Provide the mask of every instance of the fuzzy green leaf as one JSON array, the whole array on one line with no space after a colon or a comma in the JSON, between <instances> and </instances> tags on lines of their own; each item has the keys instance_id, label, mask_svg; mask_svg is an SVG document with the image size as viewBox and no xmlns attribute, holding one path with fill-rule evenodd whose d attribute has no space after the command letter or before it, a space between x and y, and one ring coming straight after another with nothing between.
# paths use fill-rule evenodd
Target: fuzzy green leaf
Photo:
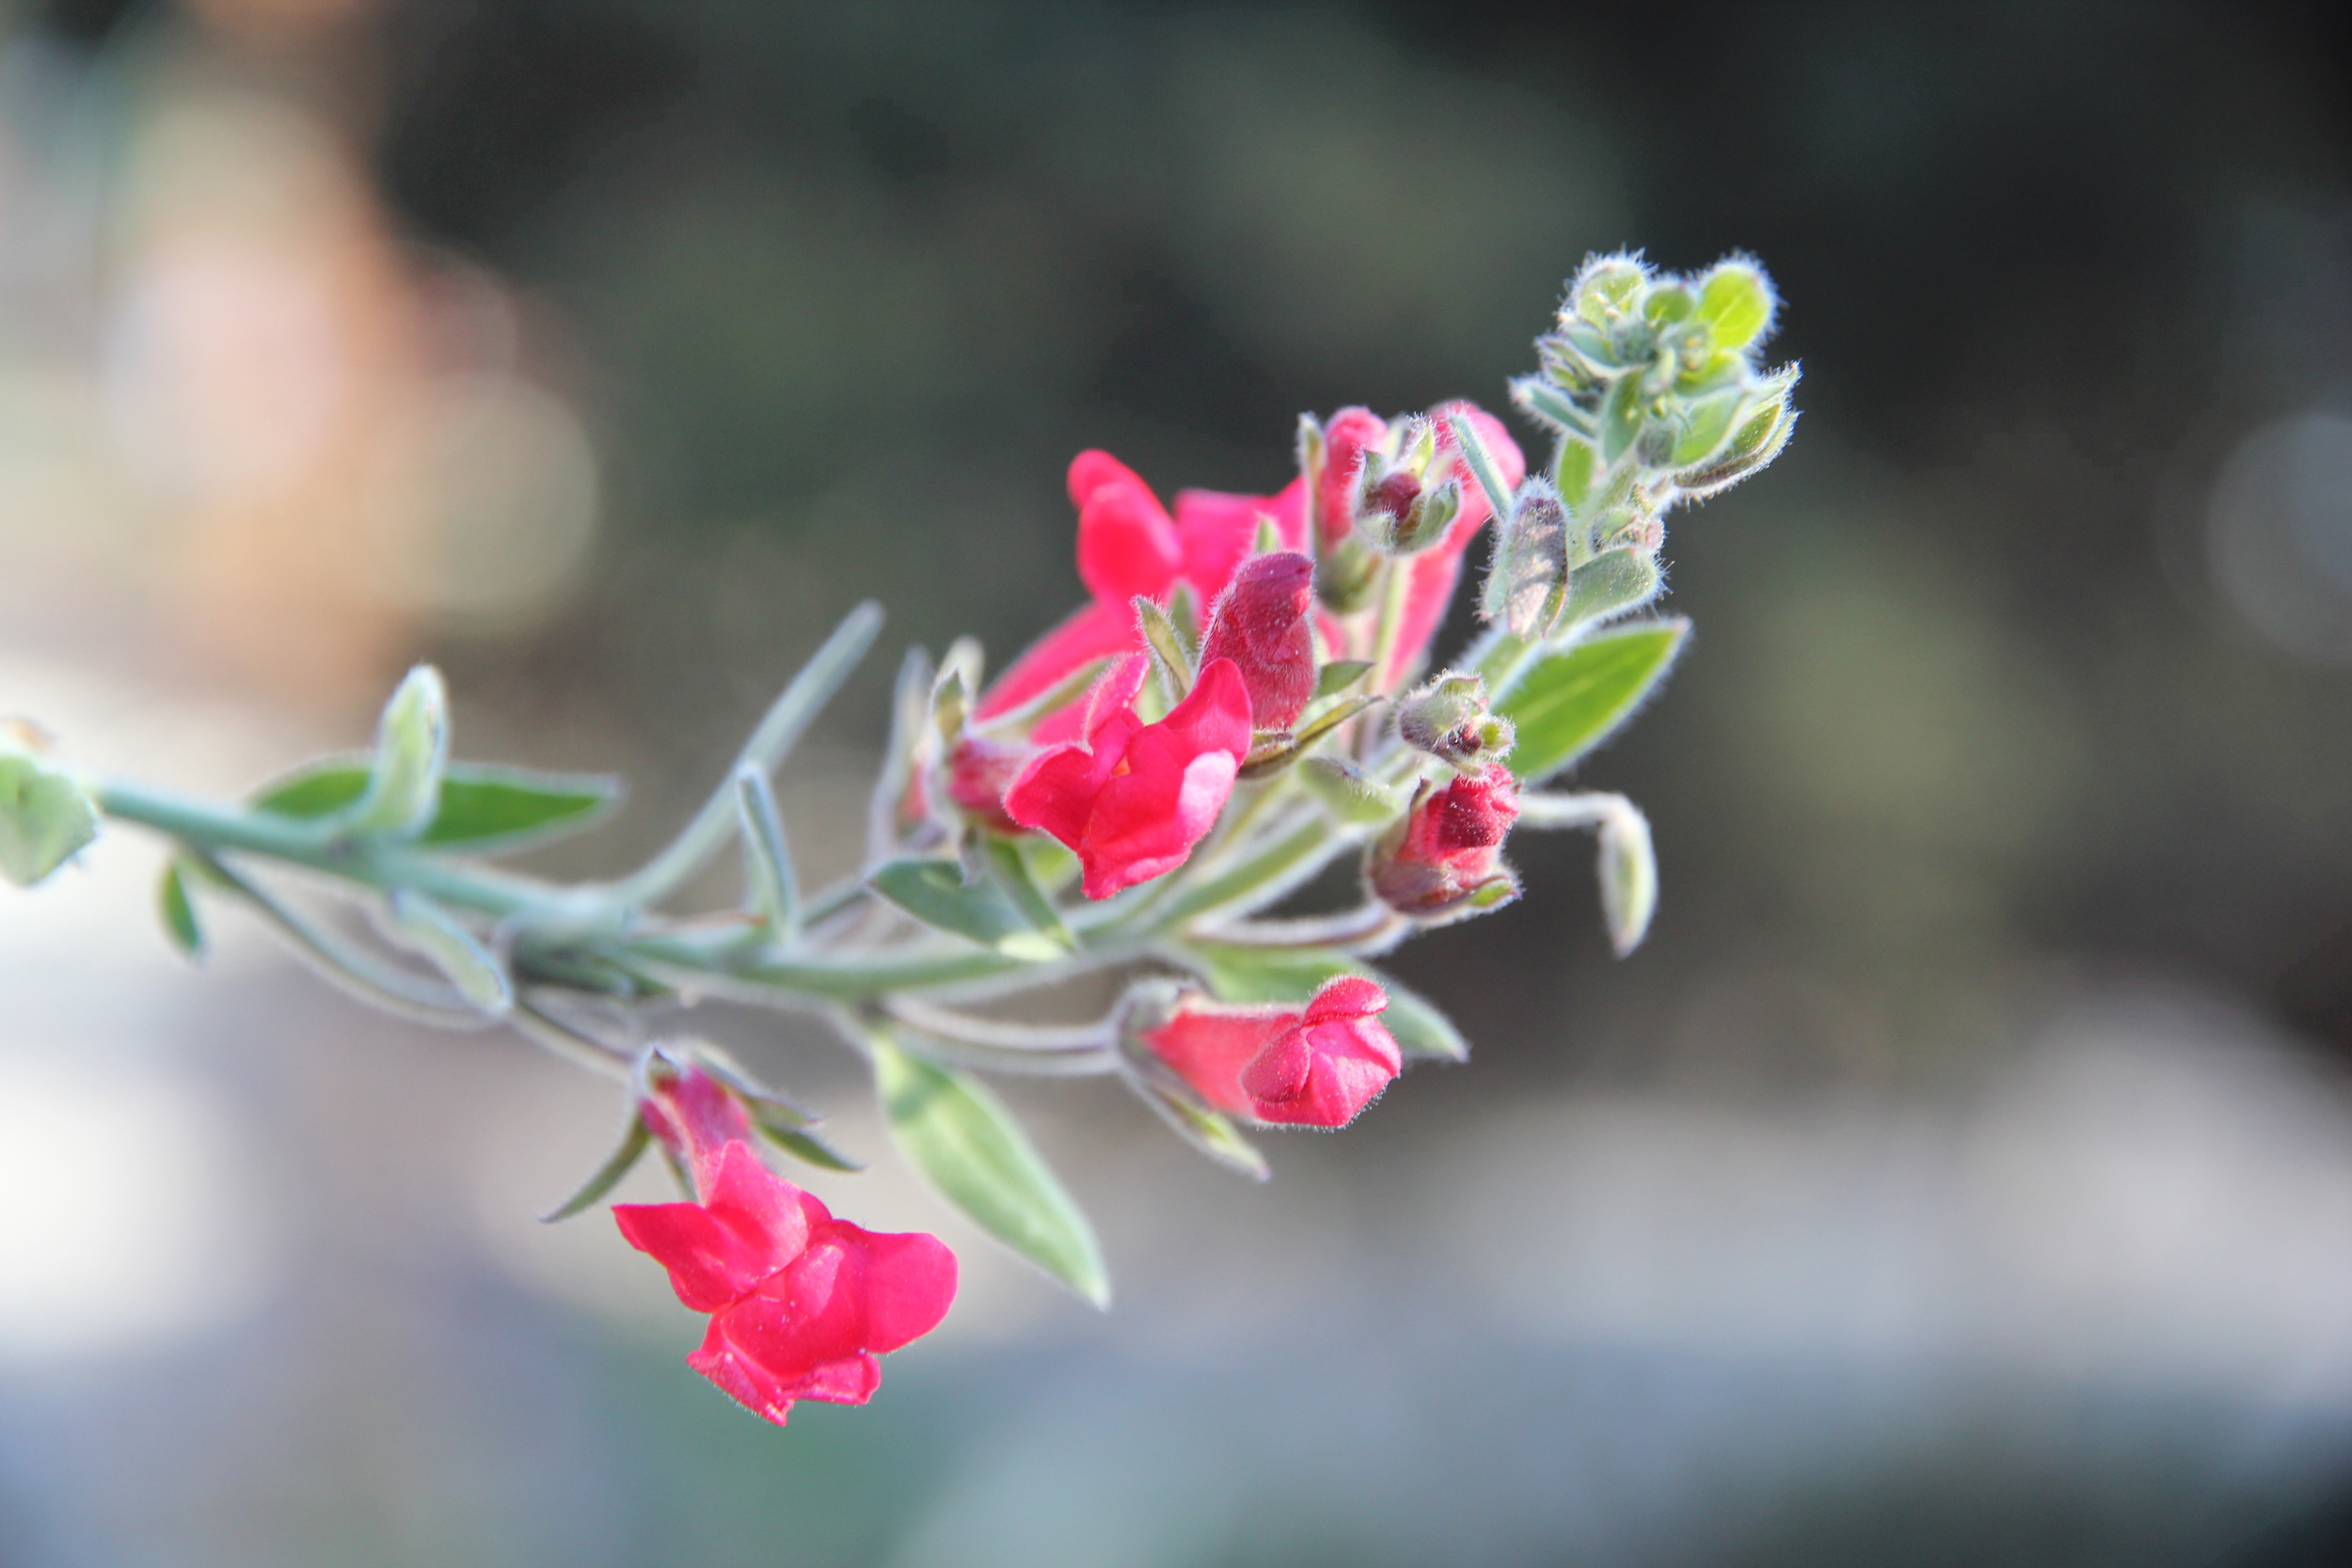
<instances>
[{"instance_id":1,"label":"fuzzy green leaf","mask_svg":"<svg viewBox=\"0 0 2352 1568\"><path fill-rule=\"evenodd\" d=\"M1534 783L1570 765L1610 736L1655 688L1674 661L1690 629L1687 620L1674 619L1640 623L1603 632L1569 649L1538 659L1502 702L1498 710L1515 725L1518 739L1508 763L1523 780Z\"/></svg>"},{"instance_id":2,"label":"fuzzy green leaf","mask_svg":"<svg viewBox=\"0 0 2352 1568\"><path fill-rule=\"evenodd\" d=\"M1063 954L1062 945L1036 927L1009 893L993 879L966 882L961 863L940 859L912 858L891 862L877 869L866 880L873 890L917 920L1024 961L1047 961Z\"/></svg>"},{"instance_id":3,"label":"fuzzy green leaf","mask_svg":"<svg viewBox=\"0 0 2352 1568\"><path fill-rule=\"evenodd\" d=\"M1720 349L1735 351L1742 350L1767 330L1774 311L1774 297L1772 285L1761 270L1750 263L1735 260L1722 262L1708 272L1701 286L1697 313L1709 326L1714 343Z\"/></svg>"},{"instance_id":4,"label":"fuzzy green leaf","mask_svg":"<svg viewBox=\"0 0 2352 1568\"><path fill-rule=\"evenodd\" d=\"M993 1237L1100 1307L1109 1304L1108 1280L1097 1242L1086 1218L1001 1102L969 1075L920 1060L880 1033L870 1038L878 1088L895 1139L911 1163L948 1199Z\"/></svg>"},{"instance_id":5,"label":"fuzzy green leaf","mask_svg":"<svg viewBox=\"0 0 2352 1568\"><path fill-rule=\"evenodd\" d=\"M201 961L206 950L206 940L188 890L181 863L174 861L167 863L158 891L159 911L166 931L177 947L192 960Z\"/></svg>"},{"instance_id":6,"label":"fuzzy green leaf","mask_svg":"<svg viewBox=\"0 0 2352 1568\"><path fill-rule=\"evenodd\" d=\"M493 765L452 764L442 782L438 811L416 842L427 847L470 853L512 851L592 826L605 816L621 797L620 782L608 776L550 774ZM310 764L264 787L252 802L255 809L288 817L320 820L354 803L365 793L370 774L366 760L337 756Z\"/></svg>"}]
</instances>

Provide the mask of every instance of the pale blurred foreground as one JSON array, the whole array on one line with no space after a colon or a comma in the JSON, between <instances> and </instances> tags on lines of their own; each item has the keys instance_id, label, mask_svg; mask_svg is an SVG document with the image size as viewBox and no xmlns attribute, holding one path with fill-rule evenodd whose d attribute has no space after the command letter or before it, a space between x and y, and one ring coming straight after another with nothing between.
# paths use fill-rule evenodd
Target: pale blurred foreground
<instances>
[{"instance_id":1,"label":"pale blurred foreground","mask_svg":"<svg viewBox=\"0 0 2352 1568\"><path fill-rule=\"evenodd\" d=\"M190 972L149 927L154 851L118 833L36 895L0 899L0 1524L17 1562L793 1562L797 1563L1769 1562L1847 1540L1869 1561L2210 1561L2300 1509L2352 1449L2352 1097L2247 1018L2177 986L2059 990L1980 1090L1913 1101L1840 1092L1734 1102L1659 1094L1557 1095L1480 1118L1418 1117L1402 1092L1365 1122L1359 1150L1309 1135L1279 1140L1275 1182L1255 1190L1209 1169L1106 1096L1061 1095L1049 1135L1101 1220L1122 1295L1099 1320L967 1232L911 1185L860 1105L841 1105L842 1142L877 1162L854 1199L872 1225L942 1227L967 1260L967 1291L943 1333L898 1357L867 1410L805 1410L780 1434L737 1413L681 1365L696 1325L600 1215L533 1225L599 1153L620 1113L603 1088L505 1037L423 1036L380 1022L298 972L250 927L223 919L210 974ZM303 738L230 707L173 705L14 654L0 679L73 736L77 755L222 789L259 775ZM818 1035L745 1045L786 1084L826 1097L834 1048Z\"/></svg>"}]
</instances>

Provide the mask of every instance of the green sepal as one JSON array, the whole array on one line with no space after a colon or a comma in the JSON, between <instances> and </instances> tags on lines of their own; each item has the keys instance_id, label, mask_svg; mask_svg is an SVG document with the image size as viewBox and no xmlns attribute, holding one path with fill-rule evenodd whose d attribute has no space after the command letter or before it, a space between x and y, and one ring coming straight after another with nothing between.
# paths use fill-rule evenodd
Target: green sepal
<instances>
[{"instance_id":1,"label":"green sepal","mask_svg":"<svg viewBox=\"0 0 2352 1568\"><path fill-rule=\"evenodd\" d=\"M1497 710L1515 724L1517 738L1508 765L1524 782L1536 782L1574 763L1611 735L1633 713L1671 667L1688 634L1689 622L1677 619L1642 622L1606 630L1571 648L1536 660L1500 702Z\"/></svg>"},{"instance_id":2,"label":"green sepal","mask_svg":"<svg viewBox=\"0 0 2352 1568\"><path fill-rule=\"evenodd\" d=\"M621 782L609 776L552 774L496 765L451 764L443 777L437 813L415 842L425 847L467 853L506 852L532 846L593 826L607 815L622 796ZM250 802L255 809L300 820L326 818L358 801L367 790L371 771L365 760L342 755L313 762L264 786Z\"/></svg>"},{"instance_id":3,"label":"green sepal","mask_svg":"<svg viewBox=\"0 0 2352 1568\"><path fill-rule=\"evenodd\" d=\"M931 858L911 858L889 862L868 876L867 885L884 898L925 925L954 934L1014 958L1031 962L1049 961L1063 955L1065 947L1033 924L1009 894L992 878L967 880L960 862Z\"/></svg>"},{"instance_id":4,"label":"green sepal","mask_svg":"<svg viewBox=\"0 0 2352 1568\"><path fill-rule=\"evenodd\" d=\"M175 946L192 961L201 962L206 955L207 942L188 890L181 863L175 860L167 863L160 880L158 892L159 913L164 928Z\"/></svg>"},{"instance_id":5,"label":"green sepal","mask_svg":"<svg viewBox=\"0 0 2352 1568\"><path fill-rule=\"evenodd\" d=\"M947 1200L997 1240L1099 1307L1107 1307L1110 1289L1098 1243L1085 1216L999 1100L970 1075L927 1062L902 1050L886 1035L876 1031L869 1038L878 1088L895 1141L908 1159Z\"/></svg>"},{"instance_id":6,"label":"green sepal","mask_svg":"<svg viewBox=\"0 0 2352 1568\"><path fill-rule=\"evenodd\" d=\"M1263 1154L1243 1136L1229 1117L1209 1106L1185 1086L1168 1082L1151 1069L1131 1069L1133 1086L1146 1104L1186 1142L1216 1163L1260 1182L1271 1175Z\"/></svg>"},{"instance_id":7,"label":"green sepal","mask_svg":"<svg viewBox=\"0 0 2352 1568\"><path fill-rule=\"evenodd\" d=\"M686 1052L695 1063L737 1096L757 1132L771 1143L809 1164L851 1174L865 1169L864 1164L839 1152L815 1132L824 1118L759 1082L728 1053L712 1043L697 1040L689 1045Z\"/></svg>"},{"instance_id":8,"label":"green sepal","mask_svg":"<svg viewBox=\"0 0 2352 1568\"><path fill-rule=\"evenodd\" d=\"M22 752L0 749L0 875L22 888L37 884L95 839L100 816L86 792L69 777Z\"/></svg>"},{"instance_id":9,"label":"green sepal","mask_svg":"<svg viewBox=\"0 0 2352 1568\"><path fill-rule=\"evenodd\" d=\"M542 1224L554 1224L583 1212L602 1199L629 1173L652 1141L642 1115L632 1108L628 1122L617 1146L576 1193L556 1209L539 1217Z\"/></svg>"},{"instance_id":10,"label":"green sepal","mask_svg":"<svg viewBox=\"0 0 2352 1568\"><path fill-rule=\"evenodd\" d=\"M1334 729L1383 700L1377 694L1360 694L1339 702L1292 735L1267 734L1244 760L1236 776L1242 781L1258 780L1284 769Z\"/></svg>"},{"instance_id":11,"label":"green sepal","mask_svg":"<svg viewBox=\"0 0 2352 1568\"><path fill-rule=\"evenodd\" d=\"M1171 950L1171 955L1200 974L1220 1000L1234 1004L1305 1003L1327 980L1343 973L1369 978L1383 988L1390 1001L1380 1019L1406 1056L1460 1062L1469 1059L1469 1042L1441 1010L1380 970L1325 948L1270 948L1213 942L1190 942Z\"/></svg>"}]
</instances>

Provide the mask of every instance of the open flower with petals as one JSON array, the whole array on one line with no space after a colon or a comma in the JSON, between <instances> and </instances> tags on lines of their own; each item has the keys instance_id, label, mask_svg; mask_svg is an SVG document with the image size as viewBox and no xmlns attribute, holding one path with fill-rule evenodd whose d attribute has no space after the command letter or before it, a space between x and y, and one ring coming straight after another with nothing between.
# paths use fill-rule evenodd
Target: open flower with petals
<instances>
[{"instance_id":1,"label":"open flower with petals","mask_svg":"<svg viewBox=\"0 0 2352 1568\"><path fill-rule=\"evenodd\" d=\"M700 1202L614 1206L613 1213L628 1243L665 1264L682 1304L711 1318L704 1341L688 1364L757 1415L781 1425L797 1399L864 1404L880 1384L878 1354L895 1350L937 1327L955 1298L957 1261L946 1245L930 1234L877 1234L834 1217L819 1200L767 1169L747 1143L731 1139L707 1165Z\"/></svg>"},{"instance_id":2,"label":"open flower with petals","mask_svg":"<svg viewBox=\"0 0 2352 1568\"><path fill-rule=\"evenodd\" d=\"M1286 549L1305 545L1306 509L1303 482L1295 481L1276 497L1255 497L1190 490L1180 493L1172 515L1135 471L1104 452L1089 450L1073 460L1069 472L1068 491L1078 513L1077 565L1092 602L1041 638L1002 673L981 698L975 714L984 721L1043 693L1089 660L1141 651L1144 645L1132 605L1138 594L1165 606L1180 584L1190 584L1203 609L1213 604L1251 551L1261 516L1271 517ZM1067 740L1072 735L1041 725L1038 740ZM1062 718L1064 730L1075 730L1073 710Z\"/></svg>"},{"instance_id":3,"label":"open flower with petals","mask_svg":"<svg viewBox=\"0 0 2352 1568\"><path fill-rule=\"evenodd\" d=\"M1096 708L1086 740L1056 746L1033 757L1002 797L1006 814L1019 825L1049 833L1080 856L1086 896L1100 899L1181 866L1222 810L1252 742L1251 698L1240 671L1230 658L1207 663L1189 695L1158 722L1146 724L1128 707Z\"/></svg>"},{"instance_id":4,"label":"open flower with petals","mask_svg":"<svg viewBox=\"0 0 2352 1568\"><path fill-rule=\"evenodd\" d=\"M1387 1006L1387 995L1375 982L1359 975L1339 975L1327 982L1303 1007L1224 1006L1187 996L1166 1022L1141 1037L1155 1055L1216 1109L1270 1123L1333 1128L1346 1125L1397 1076L1403 1065L1399 1047L1376 1016Z\"/></svg>"}]
</instances>

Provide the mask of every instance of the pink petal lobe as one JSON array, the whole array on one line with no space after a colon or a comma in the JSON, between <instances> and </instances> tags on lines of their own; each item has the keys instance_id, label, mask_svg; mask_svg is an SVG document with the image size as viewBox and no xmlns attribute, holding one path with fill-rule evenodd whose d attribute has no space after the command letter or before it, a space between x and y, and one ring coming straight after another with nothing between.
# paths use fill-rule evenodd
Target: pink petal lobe
<instances>
[{"instance_id":1,"label":"pink petal lobe","mask_svg":"<svg viewBox=\"0 0 2352 1568\"><path fill-rule=\"evenodd\" d=\"M864 1349L879 1354L895 1350L935 1329L950 1309L958 1289L959 1268L955 1254L938 1238L927 1233L877 1233L841 1225L846 1247L856 1261L863 1285Z\"/></svg>"},{"instance_id":2,"label":"pink petal lobe","mask_svg":"<svg viewBox=\"0 0 2352 1568\"><path fill-rule=\"evenodd\" d=\"M1103 785L1120 758L1120 751L1105 745L1091 749L1073 741L1033 756L1004 792L1005 814L1021 826L1045 832L1073 849L1081 844Z\"/></svg>"},{"instance_id":3,"label":"pink petal lobe","mask_svg":"<svg viewBox=\"0 0 2352 1568\"><path fill-rule=\"evenodd\" d=\"M1079 576L1098 601L1124 605L1136 595L1164 600L1184 567L1184 546L1172 520L1143 481L1127 471L1100 483L1082 504L1078 528L1077 561Z\"/></svg>"},{"instance_id":4,"label":"pink petal lobe","mask_svg":"<svg viewBox=\"0 0 2352 1568\"><path fill-rule=\"evenodd\" d=\"M760 1279L765 1248L747 1247L739 1234L694 1203L613 1205L612 1212L627 1243L655 1259L669 1271L673 1287L683 1305L695 1311L710 1312L730 1303Z\"/></svg>"},{"instance_id":5,"label":"pink petal lobe","mask_svg":"<svg viewBox=\"0 0 2352 1568\"><path fill-rule=\"evenodd\" d=\"M1311 1024L1340 1019L1371 1016L1384 1010L1389 1003L1385 991L1374 979L1359 974L1341 974L1324 983L1307 1004L1303 1016L1305 1022Z\"/></svg>"}]
</instances>

